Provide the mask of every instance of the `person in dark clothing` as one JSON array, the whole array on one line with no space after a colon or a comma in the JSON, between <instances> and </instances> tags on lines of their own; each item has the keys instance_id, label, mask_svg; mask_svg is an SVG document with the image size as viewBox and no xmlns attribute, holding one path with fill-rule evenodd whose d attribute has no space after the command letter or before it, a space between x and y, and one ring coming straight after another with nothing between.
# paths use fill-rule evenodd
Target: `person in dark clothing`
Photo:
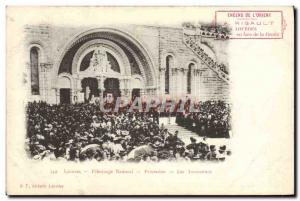
<instances>
[{"instance_id":1,"label":"person in dark clothing","mask_svg":"<svg viewBox=\"0 0 300 201\"><path fill-rule=\"evenodd\" d=\"M191 138L191 144L185 146L178 136L178 131L171 133L165 128L160 128L155 116L155 112L133 112L129 113L123 110L112 113L103 113L97 105L86 103L78 103L71 105L52 105L42 102L32 102L27 105L26 111L27 125L27 144L30 156L34 159L43 159L50 155L52 161L54 156L55 160L64 160L75 161L94 160L98 161L109 160L126 160L129 155L134 149L142 147L147 153L147 149L156 149L157 154L155 156L145 157L148 161L152 159L156 161L167 160L169 156L173 159L178 158L183 158L189 149L190 151L189 156L193 156L191 160L199 160L199 152L204 153L207 149L205 145L196 142L196 139ZM185 119L180 113L177 120L178 123ZM198 116L190 115L189 121L193 121ZM149 148L150 143L155 146ZM91 146L91 150L85 150ZM224 129L223 123L220 128ZM143 158L134 160L142 160Z\"/></svg>"}]
</instances>

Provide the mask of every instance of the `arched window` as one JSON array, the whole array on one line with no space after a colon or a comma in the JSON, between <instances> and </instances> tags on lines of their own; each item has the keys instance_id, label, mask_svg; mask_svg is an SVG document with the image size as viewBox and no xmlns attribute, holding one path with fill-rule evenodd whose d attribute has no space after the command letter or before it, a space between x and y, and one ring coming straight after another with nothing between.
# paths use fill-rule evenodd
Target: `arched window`
<instances>
[{"instance_id":1,"label":"arched window","mask_svg":"<svg viewBox=\"0 0 300 201\"><path fill-rule=\"evenodd\" d=\"M39 68L38 70L39 62L39 49L36 47L32 47L30 50L30 59L31 77L31 91L32 95L38 95L40 94L39 89Z\"/></svg>"},{"instance_id":2,"label":"arched window","mask_svg":"<svg viewBox=\"0 0 300 201\"><path fill-rule=\"evenodd\" d=\"M192 68L194 65L192 62L191 65L190 63L188 67L187 78L187 93L190 94L191 94L191 86L192 72Z\"/></svg>"},{"instance_id":3,"label":"arched window","mask_svg":"<svg viewBox=\"0 0 300 201\"><path fill-rule=\"evenodd\" d=\"M166 64L165 79L165 93L168 94L169 94L170 90L170 68L172 67L173 57L170 55L166 57Z\"/></svg>"}]
</instances>

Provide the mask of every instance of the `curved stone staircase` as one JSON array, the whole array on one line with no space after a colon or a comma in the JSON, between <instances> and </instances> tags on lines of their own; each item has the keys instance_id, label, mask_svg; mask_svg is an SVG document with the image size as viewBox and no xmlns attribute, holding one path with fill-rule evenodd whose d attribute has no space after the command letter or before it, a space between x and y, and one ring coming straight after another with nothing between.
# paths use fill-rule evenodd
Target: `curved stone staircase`
<instances>
[{"instance_id":1,"label":"curved stone staircase","mask_svg":"<svg viewBox=\"0 0 300 201\"><path fill-rule=\"evenodd\" d=\"M186 46L190 48L201 60L202 61L211 69L223 80L228 83L230 82L229 76L227 72L226 72L221 69L222 65L219 64L210 57L205 52L197 43L196 39L195 39L194 35L190 35L185 33L183 33L183 40Z\"/></svg>"}]
</instances>

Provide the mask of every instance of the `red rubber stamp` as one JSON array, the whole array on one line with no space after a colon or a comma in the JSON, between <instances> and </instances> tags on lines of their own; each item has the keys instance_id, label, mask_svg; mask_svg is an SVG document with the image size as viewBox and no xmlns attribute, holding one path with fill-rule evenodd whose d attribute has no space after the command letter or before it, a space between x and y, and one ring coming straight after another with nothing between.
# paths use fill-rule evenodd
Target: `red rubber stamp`
<instances>
[{"instance_id":1,"label":"red rubber stamp","mask_svg":"<svg viewBox=\"0 0 300 201\"><path fill-rule=\"evenodd\" d=\"M218 24L225 25L230 27L230 39L282 39L284 30L286 26L286 23L283 17L283 12L278 10L274 11L264 10L221 10L215 12L215 22Z\"/></svg>"}]
</instances>

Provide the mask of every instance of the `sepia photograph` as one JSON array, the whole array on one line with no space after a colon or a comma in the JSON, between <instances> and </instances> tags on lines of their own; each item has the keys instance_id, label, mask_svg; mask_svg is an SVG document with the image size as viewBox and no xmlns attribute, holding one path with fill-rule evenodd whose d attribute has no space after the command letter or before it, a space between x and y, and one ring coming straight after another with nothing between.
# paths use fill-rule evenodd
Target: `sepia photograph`
<instances>
[{"instance_id":1,"label":"sepia photograph","mask_svg":"<svg viewBox=\"0 0 300 201\"><path fill-rule=\"evenodd\" d=\"M231 153L229 142L232 136L230 118L230 83L226 49L229 36L228 28L223 26L183 23L181 28L142 25L125 25L121 27L58 27L50 25L25 25L24 30L28 61L25 63L24 84L28 89L28 101L26 107L26 151L33 160L66 160L75 161L96 160L100 162L104 160L160 162L160 160L183 161L223 161Z\"/></svg>"},{"instance_id":2,"label":"sepia photograph","mask_svg":"<svg viewBox=\"0 0 300 201\"><path fill-rule=\"evenodd\" d=\"M6 51L7 114L6 145L6 191L8 195L219 195L294 195L294 20L294 7L254 7L146 6L142 7L118 6L7 6L6 11L7 42Z\"/></svg>"}]
</instances>

